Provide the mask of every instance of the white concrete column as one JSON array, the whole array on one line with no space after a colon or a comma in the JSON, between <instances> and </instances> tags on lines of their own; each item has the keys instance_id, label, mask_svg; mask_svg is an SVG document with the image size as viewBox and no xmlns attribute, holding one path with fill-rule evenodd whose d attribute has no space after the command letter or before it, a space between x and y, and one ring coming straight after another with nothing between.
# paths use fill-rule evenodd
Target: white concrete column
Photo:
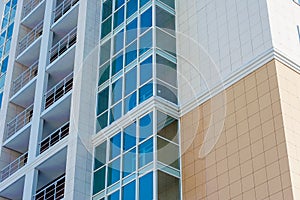
<instances>
[{"instance_id":1,"label":"white concrete column","mask_svg":"<svg viewBox=\"0 0 300 200\"><path fill-rule=\"evenodd\" d=\"M31 169L25 176L25 181L24 186L25 186L23 190L23 195L22 199L32 199L33 195L35 194L37 182L38 176L38 171L35 169Z\"/></svg>"}]
</instances>

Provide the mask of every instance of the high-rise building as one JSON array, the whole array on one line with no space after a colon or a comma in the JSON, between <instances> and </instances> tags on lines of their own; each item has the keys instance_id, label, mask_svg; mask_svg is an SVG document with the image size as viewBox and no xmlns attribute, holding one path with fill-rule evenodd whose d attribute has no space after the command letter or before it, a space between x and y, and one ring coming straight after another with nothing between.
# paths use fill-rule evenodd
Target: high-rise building
<instances>
[{"instance_id":1,"label":"high-rise building","mask_svg":"<svg viewBox=\"0 0 300 200\"><path fill-rule=\"evenodd\" d=\"M11 0L1 2L0 81L0 99L3 99L0 114L0 143L1 147L0 164L0 199L27 200L55 199L80 200L86 199L99 200L176 200L211 199L215 200L238 199L300 199L300 132L300 106L300 29L300 5L298 1L284 0L250 0L246 1L224 0L57 0Z\"/></svg>"}]
</instances>

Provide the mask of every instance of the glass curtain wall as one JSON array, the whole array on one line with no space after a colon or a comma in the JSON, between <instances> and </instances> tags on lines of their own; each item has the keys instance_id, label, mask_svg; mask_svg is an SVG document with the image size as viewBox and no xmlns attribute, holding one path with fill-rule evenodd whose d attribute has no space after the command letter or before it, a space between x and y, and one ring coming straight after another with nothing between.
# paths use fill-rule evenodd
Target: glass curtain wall
<instances>
[{"instance_id":1,"label":"glass curtain wall","mask_svg":"<svg viewBox=\"0 0 300 200\"><path fill-rule=\"evenodd\" d=\"M140 104L152 97L162 98L174 104L177 104L177 71L176 48L175 25L175 5L174 0L104 0L102 3L100 45L100 55L97 103L96 116L97 114L96 127L96 132L98 132L116 121Z\"/></svg>"},{"instance_id":2,"label":"glass curtain wall","mask_svg":"<svg viewBox=\"0 0 300 200\"><path fill-rule=\"evenodd\" d=\"M14 20L16 12L17 0L10 0L5 4L2 18L0 38L0 89L0 110L1 108L3 94L3 90L7 68L9 56L8 56L10 48L13 31L14 24Z\"/></svg>"}]
</instances>

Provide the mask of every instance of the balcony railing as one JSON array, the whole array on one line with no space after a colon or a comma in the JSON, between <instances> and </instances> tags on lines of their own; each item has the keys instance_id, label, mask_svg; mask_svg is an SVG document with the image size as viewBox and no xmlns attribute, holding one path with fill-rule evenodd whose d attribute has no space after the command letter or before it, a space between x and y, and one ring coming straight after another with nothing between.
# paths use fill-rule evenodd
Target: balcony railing
<instances>
[{"instance_id":1,"label":"balcony railing","mask_svg":"<svg viewBox=\"0 0 300 200\"><path fill-rule=\"evenodd\" d=\"M77 28L75 27L70 33L63 38L56 44L51 48L50 53L50 62L53 62L55 60L72 46L76 43L76 38Z\"/></svg>"},{"instance_id":2,"label":"balcony railing","mask_svg":"<svg viewBox=\"0 0 300 200\"><path fill-rule=\"evenodd\" d=\"M4 168L1 171L1 182L3 181L17 171L25 165L26 165L28 156L28 154L27 152L25 153L17 158L17 159L12 162Z\"/></svg>"},{"instance_id":3,"label":"balcony railing","mask_svg":"<svg viewBox=\"0 0 300 200\"><path fill-rule=\"evenodd\" d=\"M31 122L33 113L33 105L30 106L20 113L12 120L8 123L7 124L6 128L7 134L6 139L8 139L12 136L18 131L26 125Z\"/></svg>"},{"instance_id":4,"label":"balcony railing","mask_svg":"<svg viewBox=\"0 0 300 200\"><path fill-rule=\"evenodd\" d=\"M37 76L38 70L38 61L36 61L36 62L23 72L13 81L12 91L12 95L16 94L19 90L31 80L35 77Z\"/></svg>"},{"instance_id":5,"label":"balcony railing","mask_svg":"<svg viewBox=\"0 0 300 200\"><path fill-rule=\"evenodd\" d=\"M41 141L40 146L40 154L42 153L57 143L64 138L69 134L69 122L68 122L61 127L55 131L47 137Z\"/></svg>"},{"instance_id":6,"label":"balcony railing","mask_svg":"<svg viewBox=\"0 0 300 200\"><path fill-rule=\"evenodd\" d=\"M57 6L54 11L54 22L55 22L59 19L69 10L80 0L65 0Z\"/></svg>"},{"instance_id":7,"label":"balcony railing","mask_svg":"<svg viewBox=\"0 0 300 200\"><path fill-rule=\"evenodd\" d=\"M30 0L28 1L27 1L23 7L22 19L23 18L24 18L35 8L36 8L39 3L43 1L44 0Z\"/></svg>"},{"instance_id":8,"label":"balcony railing","mask_svg":"<svg viewBox=\"0 0 300 200\"><path fill-rule=\"evenodd\" d=\"M59 200L64 198L65 182L65 176L63 176L52 183L50 184L46 187L36 193L33 198L35 200Z\"/></svg>"},{"instance_id":9,"label":"balcony railing","mask_svg":"<svg viewBox=\"0 0 300 200\"><path fill-rule=\"evenodd\" d=\"M73 83L73 73L71 73L51 89L45 94L45 101L44 108L46 109L57 101L61 98L68 92L72 89Z\"/></svg>"},{"instance_id":10,"label":"balcony railing","mask_svg":"<svg viewBox=\"0 0 300 200\"><path fill-rule=\"evenodd\" d=\"M43 27L43 21L42 21L32 29L27 35L23 37L19 43L19 54L20 54L29 46L37 39L42 35Z\"/></svg>"}]
</instances>

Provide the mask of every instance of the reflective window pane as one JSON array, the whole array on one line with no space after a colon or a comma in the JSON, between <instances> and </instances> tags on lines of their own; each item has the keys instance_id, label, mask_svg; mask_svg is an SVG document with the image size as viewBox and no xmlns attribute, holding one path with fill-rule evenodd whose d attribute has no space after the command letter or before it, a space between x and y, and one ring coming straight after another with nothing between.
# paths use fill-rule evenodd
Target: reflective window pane
<instances>
[{"instance_id":1,"label":"reflective window pane","mask_svg":"<svg viewBox=\"0 0 300 200\"><path fill-rule=\"evenodd\" d=\"M153 172L151 172L146 175L145 175L139 179L139 199L142 200L153 200Z\"/></svg>"},{"instance_id":2,"label":"reflective window pane","mask_svg":"<svg viewBox=\"0 0 300 200\"><path fill-rule=\"evenodd\" d=\"M159 111L157 111L157 134L165 138L178 144L178 120L171 117L166 114Z\"/></svg>"},{"instance_id":3,"label":"reflective window pane","mask_svg":"<svg viewBox=\"0 0 300 200\"><path fill-rule=\"evenodd\" d=\"M110 200L119 200L120 192L118 191L114 192L113 194L109 195L107 199Z\"/></svg>"},{"instance_id":4,"label":"reflective window pane","mask_svg":"<svg viewBox=\"0 0 300 200\"><path fill-rule=\"evenodd\" d=\"M157 92L157 96L158 96L175 104L177 104L178 99L177 96L177 89L171 86L166 84L163 82L159 80L157 80L157 86L156 84Z\"/></svg>"},{"instance_id":5,"label":"reflective window pane","mask_svg":"<svg viewBox=\"0 0 300 200\"><path fill-rule=\"evenodd\" d=\"M121 118L122 114L122 102L117 103L119 104L114 105L111 109L110 116L111 114L110 119L110 123L111 123L115 121L120 118Z\"/></svg>"},{"instance_id":6,"label":"reflective window pane","mask_svg":"<svg viewBox=\"0 0 300 200\"><path fill-rule=\"evenodd\" d=\"M151 81L150 83L148 83L140 88L139 91L139 103L141 103L153 96L153 85Z\"/></svg>"},{"instance_id":7,"label":"reflective window pane","mask_svg":"<svg viewBox=\"0 0 300 200\"><path fill-rule=\"evenodd\" d=\"M122 97L122 76L121 78L114 82L112 85L111 97L112 103L113 104L120 100Z\"/></svg>"},{"instance_id":8,"label":"reflective window pane","mask_svg":"<svg viewBox=\"0 0 300 200\"><path fill-rule=\"evenodd\" d=\"M114 44L113 55L120 51L122 48L123 50L124 42L123 44L124 40L124 30L121 30L121 31L117 33L114 37Z\"/></svg>"},{"instance_id":9,"label":"reflective window pane","mask_svg":"<svg viewBox=\"0 0 300 200\"><path fill-rule=\"evenodd\" d=\"M156 29L156 46L161 49L169 53L174 56L176 56L176 41L175 37L174 37L167 33L159 29Z\"/></svg>"},{"instance_id":10,"label":"reflective window pane","mask_svg":"<svg viewBox=\"0 0 300 200\"><path fill-rule=\"evenodd\" d=\"M151 138L141 144L140 143L138 151L139 153L139 168L143 167L144 166L153 161L153 138Z\"/></svg>"},{"instance_id":11,"label":"reflective window pane","mask_svg":"<svg viewBox=\"0 0 300 200\"><path fill-rule=\"evenodd\" d=\"M157 137L157 160L165 164L173 167L177 169L179 169L179 146L178 146L163 139L159 137Z\"/></svg>"},{"instance_id":12,"label":"reflective window pane","mask_svg":"<svg viewBox=\"0 0 300 200\"><path fill-rule=\"evenodd\" d=\"M152 8L149 8L148 10L141 14L141 33L145 32L146 30L152 26Z\"/></svg>"},{"instance_id":13,"label":"reflective window pane","mask_svg":"<svg viewBox=\"0 0 300 200\"><path fill-rule=\"evenodd\" d=\"M134 19L134 20L129 23L126 27L126 45L127 45L133 41L137 38L137 18Z\"/></svg>"},{"instance_id":14,"label":"reflective window pane","mask_svg":"<svg viewBox=\"0 0 300 200\"><path fill-rule=\"evenodd\" d=\"M160 171L158 171L158 199L169 200L180 200L180 184L179 179L168 174Z\"/></svg>"},{"instance_id":15,"label":"reflective window pane","mask_svg":"<svg viewBox=\"0 0 300 200\"><path fill-rule=\"evenodd\" d=\"M104 2L102 8L103 8L102 15L102 21L103 21L109 16L112 14L112 0L108 0Z\"/></svg>"},{"instance_id":16,"label":"reflective window pane","mask_svg":"<svg viewBox=\"0 0 300 200\"><path fill-rule=\"evenodd\" d=\"M125 65L127 65L134 61L137 57L137 43L135 40L135 42L131 44L131 45L126 48L126 54L125 61Z\"/></svg>"},{"instance_id":17,"label":"reflective window pane","mask_svg":"<svg viewBox=\"0 0 300 200\"><path fill-rule=\"evenodd\" d=\"M149 49L153 47L152 42L152 29L150 30L146 33L140 37L140 43L139 54L141 55L145 52L149 50Z\"/></svg>"},{"instance_id":18,"label":"reflective window pane","mask_svg":"<svg viewBox=\"0 0 300 200\"><path fill-rule=\"evenodd\" d=\"M128 1L127 2L127 11L126 15L127 13L127 18L128 18L137 11L138 3L138 1L136 0L130 0Z\"/></svg>"},{"instance_id":19,"label":"reflective window pane","mask_svg":"<svg viewBox=\"0 0 300 200\"><path fill-rule=\"evenodd\" d=\"M107 181L108 186L109 186L115 183L120 180L120 158L118 158L108 165L108 172L107 176L108 182Z\"/></svg>"},{"instance_id":20,"label":"reflective window pane","mask_svg":"<svg viewBox=\"0 0 300 200\"><path fill-rule=\"evenodd\" d=\"M124 153L123 160L123 177L124 177L132 173L136 170L136 148L133 149L125 154Z\"/></svg>"},{"instance_id":21,"label":"reflective window pane","mask_svg":"<svg viewBox=\"0 0 300 200\"><path fill-rule=\"evenodd\" d=\"M106 110L108 109L108 103L109 93L109 89L108 87L106 88L99 93L98 93L97 114L98 115L102 113Z\"/></svg>"},{"instance_id":22,"label":"reflective window pane","mask_svg":"<svg viewBox=\"0 0 300 200\"><path fill-rule=\"evenodd\" d=\"M97 116L96 128L96 132L98 132L102 129L106 127L108 124L108 112L105 112L102 114L98 117Z\"/></svg>"},{"instance_id":23,"label":"reflective window pane","mask_svg":"<svg viewBox=\"0 0 300 200\"><path fill-rule=\"evenodd\" d=\"M153 113L150 113L146 115L139 120L139 141L142 141L147 138L153 134Z\"/></svg>"},{"instance_id":24,"label":"reflective window pane","mask_svg":"<svg viewBox=\"0 0 300 200\"><path fill-rule=\"evenodd\" d=\"M118 72L123 69L123 52L120 53L116 56L113 58L112 65L112 76L116 74Z\"/></svg>"},{"instance_id":25,"label":"reflective window pane","mask_svg":"<svg viewBox=\"0 0 300 200\"><path fill-rule=\"evenodd\" d=\"M136 188L135 190L136 186L134 185L136 185L135 181L132 181L132 182L126 185L122 188L122 200L135 200Z\"/></svg>"},{"instance_id":26,"label":"reflective window pane","mask_svg":"<svg viewBox=\"0 0 300 200\"><path fill-rule=\"evenodd\" d=\"M152 65L153 61L152 60L152 56L143 61L140 65L140 85L141 85L145 83L152 78Z\"/></svg>"},{"instance_id":27,"label":"reflective window pane","mask_svg":"<svg viewBox=\"0 0 300 200\"><path fill-rule=\"evenodd\" d=\"M110 152L109 156L110 160L118 156L119 154L120 156L121 144L121 133L118 133L118 134L114 136L111 138L110 139L110 149L109 153Z\"/></svg>"},{"instance_id":28,"label":"reflective window pane","mask_svg":"<svg viewBox=\"0 0 300 200\"><path fill-rule=\"evenodd\" d=\"M137 86L137 67L134 67L134 68L130 70L130 71L125 74L125 94L126 96L135 90L136 90Z\"/></svg>"},{"instance_id":29,"label":"reflective window pane","mask_svg":"<svg viewBox=\"0 0 300 200\"><path fill-rule=\"evenodd\" d=\"M177 87L177 68L176 64L163 57L159 55L157 55L156 58L157 63L156 66L157 74L157 78L175 87Z\"/></svg>"},{"instance_id":30,"label":"reflective window pane","mask_svg":"<svg viewBox=\"0 0 300 200\"><path fill-rule=\"evenodd\" d=\"M123 5L125 0L115 0L115 10L116 10Z\"/></svg>"},{"instance_id":31,"label":"reflective window pane","mask_svg":"<svg viewBox=\"0 0 300 200\"><path fill-rule=\"evenodd\" d=\"M159 0L162 2L174 9L175 9L175 0Z\"/></svg>"},{"instance_id":32,"label":"reflective window pane","mask_svg":"<svg viewBox=\"0 0 300 200\"><path fill-rule=\"evenodd\" d=\"M130 149L131 148L136 145L136 123L134 123L130 125L124 129L123 144L123 150L126 151Z\"/></svg>"},{"instance_id":33,"label":"reflective window pane","mask_svg":"<svg viewBox=\"0 0 300 200\"><path fill-rule=\"evenodd\" d=\"M99 68L99 72L98 85L99 86L105 82L109 79L110 70L110 66L108 62L107 64L106 64L103 66Z\"/></svg>"},{"instance_id":34,"label":"reflective window pane","mask_svg":"<svg viewBox=\"0 0 300 200\"><path fill-rule=\"evenodd\" d=\"M140 7L144 6L146 3L150 2L150 0L140 0Z\"/></svg>"},{"instance_id":35,"label":"reflective window pane","mask_svg":"<svg viewBox=\"0 0 300 200\"><path fill-rule=\"evenodd\" d=\"M95 194L101 191L105 188L105 175L106 169L107 168L103 167L94 173L93 188L93 194Z\"/></svg>"},{"instance_id":36,"label":"reflective window pane","mask_svg":"<svg viewBox=\"0 0 300 200\"><path fill-rule=\"evenodd\" d=\"M115 28L120 25L120 24L124 22L124 6L122 7L117 11L114 13L114 28Z\"/></svg>"},{"instance_id":37,"label":"reflective window pane","mask_svg":"<svg viewBox=\"0 0 300 200\"><path fill-rule=\"evenodd\" d=\"M173 35L175 35L175 16L163 9L158 6L156 6L156 26L157 26L168 32Z\"/></svg>"},{"instance_id":38,"label":"reflective window pane","mask_svg":"<svg viewBox=\"0 0 300 200\"><path fill-rule=\"evenodd\" d=\"M129 111L133 109L135 106L136 108L137 103L136 96L136 92L133 93L127 97L125 98L124 105L124 112L125 114Z\"/></svg>"},{"instance_id":39,"label":"reflective window pane","mask_svg":"<svg viewBox=\"0 0 300 200\"><path fill-rule=\"evenodd\" d=\"M100 53L100 65L104 64L106 62L110 59L111 41L111 40L109 40L106 42L102 45L101 44Z\"/></svg>"},{"instance_id":40,"label":"reflective window pane","mask_svg":"<svg viewBox=\"0 0 300 200\"><path fill-rule=\"evenodd\" d=\"M94 169L97 169L103 166L106 162L106 141L104 142L95 148L94 165Z\"/></svg>"},{"instance_id":41,"label":"reflective window pane","mask_svg":"<svg viewBox=\"0 0 300 200\"><path fill-rule=\"evenodd\" d=\"M105 37L107 35L112 31L112 17L110 17L107 19L103 22L102 21L101 30L101 39Z\"/></svg>"}]
</instances>

